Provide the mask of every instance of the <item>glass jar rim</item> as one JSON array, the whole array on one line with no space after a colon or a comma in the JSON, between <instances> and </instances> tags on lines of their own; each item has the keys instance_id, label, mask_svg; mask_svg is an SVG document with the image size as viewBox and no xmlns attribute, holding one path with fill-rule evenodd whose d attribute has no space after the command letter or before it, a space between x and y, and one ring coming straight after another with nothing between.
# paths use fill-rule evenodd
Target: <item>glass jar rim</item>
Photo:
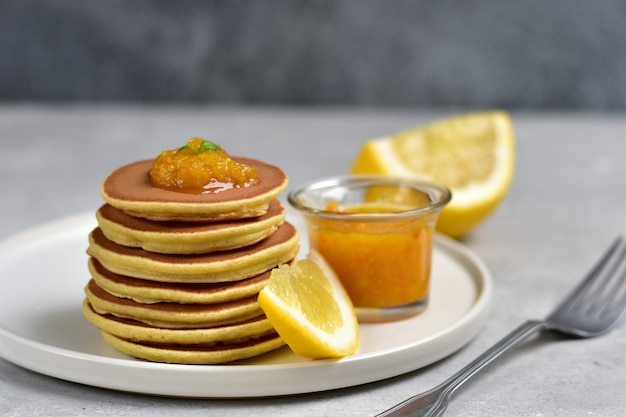
<instances>
[{"instance_id":1,"label":"glass jar rim","mask_svg":"<svg viewBox=\"0 0 626 417\"><path fill-rule=\"evenodd\" d=\"M288 201L294 208L303 213L317 217L350 221L373 221L396 220L403 218L411 218L423 216L440 211L452 198L452 194L448 187L429 179L423 179L403 176L383 175L345 175L318 179L303 184L297 187L288 194ZM375 213L369 212L365 213L343 212L331 211L324 208L315 208L302 201L301 196L307 192L341 187L348 188L362 186L367 184L385 186L398 186L407 187L424 192L430 191L438 194L438 198L426 205L405 210Z\"/></svg>"}]
</instances>

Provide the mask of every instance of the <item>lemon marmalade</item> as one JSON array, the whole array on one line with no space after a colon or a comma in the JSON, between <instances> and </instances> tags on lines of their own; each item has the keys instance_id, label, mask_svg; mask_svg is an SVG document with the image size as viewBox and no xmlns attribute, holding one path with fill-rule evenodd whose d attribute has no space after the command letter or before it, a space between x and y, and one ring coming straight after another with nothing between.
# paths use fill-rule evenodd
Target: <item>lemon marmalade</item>
<instances>
[{"instance_id":1,"label":"lemon marmalade","mask_svg":"<svg viewBox=\"0 0 626 417\"><path fill-rule=\"evenodd\" d=\"M150 172L150 181L152 186L172 191L194 194L200 194L217 193L235 188L247 187L259 183L256 168L251 166L240 163L230 157L228 153L220 146L210 141L199 138L192 138L183 146L177 149L162 151L153 162Z\"/></svg>"}]
</instances>

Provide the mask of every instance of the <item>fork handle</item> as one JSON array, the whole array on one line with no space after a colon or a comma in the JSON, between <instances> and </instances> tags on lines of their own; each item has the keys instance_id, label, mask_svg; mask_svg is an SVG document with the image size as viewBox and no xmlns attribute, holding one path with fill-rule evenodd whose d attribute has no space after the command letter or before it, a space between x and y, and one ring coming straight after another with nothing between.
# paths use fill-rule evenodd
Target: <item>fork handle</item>
<instances>
[{"instance_id":1,"label":"fork handle","mask_svg":"<svg viewBox=\"0 0 626 417\"><path fill-rule=\"evenodd\" d=\"M537 331L546 327L546 321L530 320L522 324L466 366L435 388L424 393L414 396L378 415L378 417L423 416L440 416L445 410L450 398L459 387L487 365L506 351L515 346Z\"/></svg>"}]
</instances>

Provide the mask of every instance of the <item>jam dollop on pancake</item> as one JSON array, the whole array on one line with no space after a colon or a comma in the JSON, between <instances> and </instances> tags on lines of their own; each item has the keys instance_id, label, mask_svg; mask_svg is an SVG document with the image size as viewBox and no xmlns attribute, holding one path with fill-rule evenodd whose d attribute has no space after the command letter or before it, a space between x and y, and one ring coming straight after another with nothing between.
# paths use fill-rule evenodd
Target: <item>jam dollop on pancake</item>
<instances>
[{"instance_id":1,"label":"jam dollop on pancake","mask_svg":"<svg viewBox=\"0 0 626 417\"><path fill-rule=\"evenodd\" d=\"M196 137L190 139L187 144L176 149L165 150L156 157L149 172L151 184L156 187L175 191L195 194L216 193L233 188L247 187L258 183L256 168L239 162L231 158L229 154L218 144Z\"/></svg>"}]
</instances>

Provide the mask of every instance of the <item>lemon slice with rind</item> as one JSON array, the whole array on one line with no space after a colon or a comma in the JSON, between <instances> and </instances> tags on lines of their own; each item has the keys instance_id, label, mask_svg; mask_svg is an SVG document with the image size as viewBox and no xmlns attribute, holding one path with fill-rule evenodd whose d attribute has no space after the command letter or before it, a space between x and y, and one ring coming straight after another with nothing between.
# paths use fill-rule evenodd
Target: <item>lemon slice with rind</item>
<instances>
[{"instance_id":1,"label":"lemon slice with rind","mask_svg":"<svg viewBox=\"0 0 626 417\"><path fill-rule=\"evenodd\" d=\"M501 111L490 111L455 116L423 126L407 130L384 138L366 141L349 171L353 174L385 174L426 178L442 183L452 190L452 200L441 212L437 226L438 231L454 237L463 237L476 227L492 213L509 191L514 176L515 156L515 145L513 125L508 113Z\"/></svg>"},{"instance_id":2,"label":"lemon slice with rind","mask_svg":"<svg viewBox=\"0 0 626 417\"><path fill-rule=\"evenodd\" d=\"M301 259L291 265L283 265L273 270L267 285L260 291L258 302L272 325L287 345L297 354L303 357L312 359L337 358L348 356L356 352L359 342L359 328L354 308L346 292L331 268L317 252L313 252L305 259Z\"/></svg>"}]
</instances>

